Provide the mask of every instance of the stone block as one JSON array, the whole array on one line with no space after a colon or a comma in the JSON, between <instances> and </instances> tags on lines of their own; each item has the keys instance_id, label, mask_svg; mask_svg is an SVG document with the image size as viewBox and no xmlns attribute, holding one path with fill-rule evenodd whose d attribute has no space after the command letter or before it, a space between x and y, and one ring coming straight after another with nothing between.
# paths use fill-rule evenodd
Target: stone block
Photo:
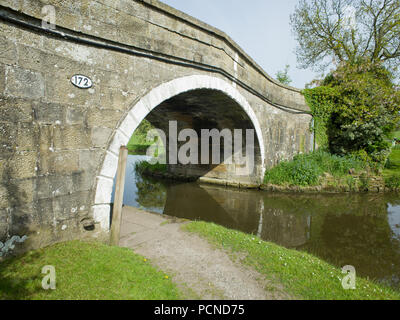
<instances>
[{"instance_id":1,"label":"stone block","mask_svg":"<svg viewBox=\"0 0 400 320\"><path fill-rule=\"evenodd\" d=\"M82 149L89 148L90 144L89 139L86 128L82 125L73 125L69 126L54 126L54 150L69 150Z\"/></svg>"},{"instance_id":2,"label":"stone block","mask_svg":"<svg viewBox=\"0 0 400 320\"><path fill-rule=\"evenodd\" d=\"M53 133L53 126L49 125L40 125L39 128L39 151L42 153L48 152L52 145L53 139L52 141Z\"/></svg>"},{"instance_id":3,"label":"stone block","mask_svg":"<svg viewBox=\"0 0 400 320\"><path fill-rule=\"evenodd\" d=\"M25 205L33 202L34 200L36 184L36 180L32 178L30 179L22 180L14 181L14 179L11 183L15 188L14 194L11 196L16 199L17 203L17 205Z\"/></svg>"},{"instance_id":4,"label":"stone block","mask_svg":"<svg viewBox=\"0 0 400 320\"><path fill-rule=\"evenodd\" d=\"M53 169L55 173L71 173L75 172L79 170L79 152L77 151L59 151L52 153L53 157Z\"/></svg>"},{"instance_id":5,"label":"stone block","mask_svg":"<svg viewBox=\"0 0 400 320\"><path fill-rule=\"evenodd\" d=\"M109 128L105 127L93 127L91 130L91 141L92 147L101 148L107 148L107 146L113 132L113 130Z\"/></svg>"},{"instance_id":6,"label":"stone block","mask_svg":"<svg viewBox=\"0 0 400 320\"><path fill-rule=\"evenodd\" d=\"M9 207L10 205L8 200L9 198L8 193L8 189L4 186L6 185L0 184L0 209L4 209Z\"/></svg>"},{"instance_id":7,"label":"stone block","mask_svg":"<svg viewBox=\"0 0 400 320\"><path fill-rule=\"evenodd\" d=\"M138 120L133 117L131 113L128 113L124 120L119 127L119 130L123 132L126 136L131 137L139 125L140 124Z\"/></svg>"},{"instance_id":8,"label":"stone block","mask_svg":"<svg viewBox=\"0 0 400 320\"><path fill-rule=\"evenodd\" d=\"M22 0L3 0L2 2L2 6L4 6L10 8L14 10L21 10L22 5L24 1Z\"/></svg>"},{"instance_id":9,"label":"stone block","mask_svg":"<svg viewBox=\"0 0 400 320\"><path fill-rule=\"evenodd\" d=\"M0 159L4 159L8 158L10 153L14 152L15 148L15 143L17 135L17 129L15 125L11 123L4 123L0 122Z\"/></svg>"},{"instance_id":10,"label":"stone block","mask_svg":"<svg viewBox=\"0 0 400 320\"><path fill-rule=\"evenodd\" d=\"M88 192L80 192L78 193L70 194L70 195L54 197L53 200L53 208L55 219L59 220L74 219L78 219L80 210L83 207L87 207L88 196Z\"/></svg>"},{"instance_id":11,"label":"stone block","mask_svg":"<svg viewBox=\"0 0 400 320\"><path fill-rule=\"evenodd\" d=\"M88 150L79 150L79 169L80 171L91 172L95 173L97 169L100 165L101 160L104 153L104 151L97 149L92 149Z\"/></svg>"},{"instance_id":12,"label":"stone block","mask_svg":"<svg viewBox=\"0 0 400 320\"><path fill-rule=\"evenodd\" d=\"M21 67L32 70L40 71L48 71L45 69L49 68L49 59L50 55L45 53L45 52L24 44L20 44L17 46L19 55L18 64Z\"/></svg>"},{"instance_id":13,"label":"stone block","mask_svg":"<svg viewBox=\"0 0 400 320\"><path fill-rule=\"evenodd\" d=\"M6 66L6 85L5 94L10 95L15 97L19 97L33 99L38 99L44 96L45 90L45 82L43 77L41 73L28 70L17 67Z\"/></svg>"},{"instance_id":14,"label":"stone block","mask_svg":"<svg viewBox=\"0 0 400 320\"><path fill-rule=\"evenodd\" d=\"M73 173L79 171L79 151L70 151L64 150L62 151L48 151L45 153L40 153L39 162L39 174L60 174Z\"/></svg>"},{"instance_id":15,"label":"stone block","mask_svg":"<svg viewBox=\"0 0 400 320\"><path fill-rule=\"evenodd\" d=\"M31 178L36 177L37 173L37 153L32 151L18 151L11 157L8 164L10 169L10 174L13 179L20 179Z\"/></svg>"},{"instance_id":16,"label":"stone block","mask_svg":"<svg viewBox=\"0 0 400 320\"><path fill-rule=\"evenodd\" d=\"M66 111L66 122L68 125L83 124L85 119L85 111L83 108L75 107L68 107Z\"/></svg>"},{"instance_id":17,"label":"stone block","mask_svg":"<svg viewBox=\"0 0 400 320\"><path fill-rule=\"evenodd\" d=\"M8 215L8 210L4 209L0 209L0 241L4 242L7 240L8 236L8 231L9 227L8 223L8 219L9 213Z\"/></svg>"},{"instance_id":18,"label":"stone block","mask_svg":"<svg viewBox=\"0 0 400 320\"><path fill-rule=\"evenodd\" d=\"M109 231L110 225L110 217L111 209L109 204L105 205L96 205L92 207L92 212L93 218L96 222L100 223L100 226L103 231Z\"/></svg>"},{"instance_id":19,"label":"stone block","mask_svg":"<svg viewBox=\"0 0 400 320\"><path fill-rule=\"evenodd\" d=\"M114 179L115 176L117 171L118 163L118 157L115 155L109 152L107 152L107 154L104 160L103 165L100 172L100 175L107 178Z\"/></svg>"},{"instance_id":20,"label":"stone block","mask_svg":"<svg viewBox=\"0 0 400 320\"><path fill-rule=\"evenodd\" d=\"M113 179L106 178L102 177L97 177L97 185L95 199L95 204L100 205L105 204L109 204L111 203L111 199L114 182Z\"/></svg>"},{"instance_id":21,"label":"stone block","mask_svg":"<svg viewBox=\"0 0 400 320\"><path fill-rule=\"evenodd\" d=\"M4 94L5 88L5 66L4 64L0 64L0 97Z\"/></svg>"},{"instance_id":22,"label":"stone block","mask_svg":"<svg viewBox=\"0 0 400 320\"><path fill-rule=\"evenodd\" d=\"M6 98L0 98L0 119L5 120L9 122L31 122L33 118L32 115L33 114L31 104L30 102L24 99L20 99L8 97Z\"/></svg>"},{"instance_id":23,"label":"stone block","mask_svg":"<svg viewBox=\"0 0 400 320\"><path fill-rule=\"evenodd\" d=\"M77 192L88 191L93 190L93 185L95 184L96 178L96 174L95 170L91 170L89 171L82 171L74 173L71 177L72 179L73 188L73 192Z\"/></svg>"},{"instance_id":24,"label":"stone block","mask_svg":"<svg viewBox=\"0 0 400 320\"><path fill-rule=\"evenodd\" d=\"M123 111L130 107L130 101L133 101L137 96L127 91L125 91L119 88L118 89L104 86L102 86L100 93L101 98L100 101L101 105L106 106L109 108L115 109Z\"/></svg>"},{"instance_id":25,"label":"stone block","mask_svg":"<svg viewBox=\"0 0 400 320\"><path fill-rule=\"evenodd\" d=\"M35 232L36 226L40 225L41 221L35 209L32 204L24 205L12 208L10 212L12 224L10 226L10 236L17 235L21 237L25 235L29 237ZM50 218L49 220L47 216L47 222L50 222Z\"/></svg>"},{"instance_id":26,"label":"stone block","mask_svg":"<svg viewBox=\"0 0 400 320\"><path fill-rule=\"evenodd\" d=\"M34 118L41 123L46 124L60 124L64 122L64 116L65 110L64 106L58 103L49 103L41 101L33 101L32 105L34 112Z\"/></svg>"},{"instance_id":27,"label":"stone block","mask_svg":"<svg viewBox=\"0 0 400 320\"><path fill-rule=\"evenodd\" d=\"M73 183L73 179L71 174L67 174L65 175L51 175L38 177L36 181L35 198L36 200L43 199L50 199L54 197L63 196L73 193L75 187Z\"/></svg>"},{"instance_id":28,"label":"stone block","mask_svg":"<svg viewBox=\"0 0 400 320\"><path fill-rule=\"evenodd\" d=\"M115 134L110 145L109 151L110 151L116 155L118 155L120 150L121 145L122 146L126 146L131 138L128 137L120 131L118 129L115 133Z\"/></svg>"},{"instance_id":29,"label":"stone block","mask_svg":"<svg viewBox=\"0 0 400 320\"><path fill-rule=\"evenodd\" d=\"M0 37L0 61L5 64L10 64L8 65L16 64L18 58L16 44L11 41L3 37Z\"/></svg>"},{"instance_id":30,"label":"stone block","mask_svg":"<svg viewBox=\"0 0 400 320\"><path fill-rule=\"evenodd\" d=\"M42 125L37 129L39 130L38 147L39 156L38 157L38 175L49 174L52 170L52 154L54 150L53 145L52 147L53 141L53 127L50 125Z\"/></svg>"},{"instance_id":31,"label":"stone block","mask_svg":"<svg viewBox=\"0 0 400 320\"><path fill-rule=\"evenodd\" d=\"M92 108L88 110L87 115L87 123L89 127L104 127L114 129L123 116L123 112L122 112L118 110L102 109L96 108Z\"/></svg>"},{"instance_id":32,"label":"stone block","mask_svg":"<svg viewBox=\"0 0 400 320\"><path fill-rule=\"evenodd\" d=\"M38 149L39 133L39 128L37 125L30 123L19 123L17 132L16 141L16 147L18 151L37 151Z\"/></svg>"}]
</instances>

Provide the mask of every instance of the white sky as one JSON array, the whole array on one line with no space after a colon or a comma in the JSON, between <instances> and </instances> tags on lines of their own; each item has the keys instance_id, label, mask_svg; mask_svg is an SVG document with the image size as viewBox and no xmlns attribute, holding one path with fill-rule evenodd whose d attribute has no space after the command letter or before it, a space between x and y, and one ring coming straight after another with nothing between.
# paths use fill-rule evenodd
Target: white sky
<instances>
[{"instance_id":1,"label":"white sky","mask_svg":"<svg viewBox=\"0 0 400 320\"><path fill-rule=\"evenodd\" d=\"M318 76L310 70L298 69L295 52L296 42L290 26L290 14L293 13L298 0L182 0L161 0L165 3L225 32L236 42L271 76L275 78L278 70L283 70L286 64L290 65L289 75L293 81L290 85L303 89L306 84Z\"/></svg>"}]
</instances>

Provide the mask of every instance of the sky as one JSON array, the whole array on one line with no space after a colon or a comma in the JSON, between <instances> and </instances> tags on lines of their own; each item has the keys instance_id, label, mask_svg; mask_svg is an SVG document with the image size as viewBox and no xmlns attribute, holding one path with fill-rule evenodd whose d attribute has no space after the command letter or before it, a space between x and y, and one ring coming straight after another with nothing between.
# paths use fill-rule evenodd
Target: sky
<instances>
[{"instance_id":1,"label":"sky","mask_svg":"<svg viewBox=\"0 0 400 320\"><path fill-rule=\"evenodd\" d=\"M276 73L280 70L284 70L286 65L290 64L289 75L292 80L291 85L298 88L304 88L306 84L319 76L311 70L297 68L295 49L297 44L290 26L290 14L293 13L298 0L251 0L247 1L241 0L161 0L165 3L221 30L227 34L273 78L276 78Z\"/></svg>"}]
</instances>

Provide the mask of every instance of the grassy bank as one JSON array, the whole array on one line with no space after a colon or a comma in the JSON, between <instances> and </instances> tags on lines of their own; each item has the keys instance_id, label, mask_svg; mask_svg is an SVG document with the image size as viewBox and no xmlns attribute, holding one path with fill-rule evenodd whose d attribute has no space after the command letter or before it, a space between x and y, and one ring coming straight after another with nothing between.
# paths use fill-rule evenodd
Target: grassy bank
<instances>
[{"instance_id":1,"label":"grassy bank","mask_svg":"<svg viewBox=\"0 0 400 320\"><path fill-rule=\"evenodd\" d=\"M268 279L283 285L286 292L299 299L316 300L333 300L396 299L400 299L400 293L367 280L357 277L356 290L344 290L341 283L344 276L339 269L307 253L286 249L277 245L263 241L256 237L209 223L199 222L194 222L183 226L185 230L196 233L205 238L216 246L237 254L241 257L245 256L243 262L254 268Z\"/></svg>"},{"instance_id":2,"label":"grassy bank","mask_svg":"<svg viewBox=\"0 0 400 320\"><path fill-rule=\"evenodd\" d=\"M139 155L146 155L148 148L153 144L149 142L142 136L134 136L136 135L132 136L127 146L128 149L130 154Z\"/></svg>"},{"instance_id":3,"label":"grassy bank","mask_svg":"<svg viewBox=\"0 0 400 320\"><path fill-rule=\"evenodd\" d=\"M128 149L131 154L144 155L145 155L148 148L155 142L149 142L147 139L147 135L150 130L154 129L154 128L147 120L143 120L132 136L127 146Z\"/></svg>"},{"instance_id":4,"label":"grassy bank","mask_svg":"<svg viewBox=\"0 0 400 320\"><path fill-rule=\"evenodd\" d=\"M396 146L396 147L392 149L392 152L387 163L383 172L383 175L385 179L385 182L388 187L395 188L400 188L400 146Z\"/></svg>"},{"instance_id":5,"label":"grassy bank","mask_svg":"<svg viewBox=\"0 0 400 320\"><path fill-rule=\"evenodd\" d=\"M273 185L290 189L290 187L302 187L306 191L308 187L321 187L320 191L342 191L353 192L376 191L395 191L400 189L400 147L393 148L384 170L379 172L369 168L367 163L352 157L339 157L323 151L318 151L308 154L297 155L292 161L283 161L277 166L266 172L264 184L269 185Z\"/></svg>"},{"instance_id":6,"label":"grassy bank","mask_svg":"<svg viewBox=\"0 0 400 320\"><path fill-rule=\"evenodd\" d=\"M92 300L118 299L127 300L169 300L181 299L175 286L165 274L155 269L142 257L133 253L132 250L116 247L112 247L97 243L91 243L76 241L59 244L28 253L20 257L10 259L0 263L0 299L56 299L77 300L75 299ZM41 273L42 267L52 265L56 270L56 290L44 290L41 285L42 280L45 275Z\"/></svg>"},{"instance_id":7,"label":"grassy bank","mask_svg":"<svg viewBox=\"0 0 400 320\"><path fill-rule=\"evenodd\" d=\"M140 174L144 174L165 173L167 172L167 165L165 164L150 164L149 162L145 161L140 161L135 164L135 170Z\"/></svg>"},{"instance_id":8,"label":"grassy bank","mask_svg":"<svg viewBox=\"0 0 400 320\"><path fill-rule=\"evenodd\" d=\"M339 157L323 151L318 151L311 153L298 155L291 161L283 161L277 166L266 172L265 179L265 184L307 186L315 186L321 184L321 179L324 175L328 175L339 181L344 180L349 176L349 172L352 171L355 173L365 170L366 166L364 162L350 157Z\"/></svg>"}]
</instances>

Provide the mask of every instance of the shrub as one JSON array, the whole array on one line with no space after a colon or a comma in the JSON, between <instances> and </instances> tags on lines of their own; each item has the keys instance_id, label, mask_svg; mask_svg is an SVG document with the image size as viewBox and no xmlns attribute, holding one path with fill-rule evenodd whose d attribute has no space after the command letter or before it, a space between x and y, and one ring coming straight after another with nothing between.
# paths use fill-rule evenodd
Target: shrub
<instances>
[{"instance_id":1,"label":"shrub","mask_svg":"<svg viewBox=\"0 0 400 320\"><path fill-rule=\"evenodd\" d=\"M302 186L313 185L317 184L320 176L323 173L318 166L317 167L313 161L307 161L304 157L300 157L293 161L290 170L290 177L292 178L292 182L296 185Z\"/></svg>"},{"instance_id":2,"label":"shrub","mask_svg":"<svg viewBox=\"0 0 400 320\"><path fill-rule=\"evenodd\" d=\"M319 184L319 179L324 173L328 173L335 177L347 176L350 170L361 171L367 166L363 161L351 156L342 157L334 155L322 150L317 151L309 154L296 155L292 161L284 161L274 168L266 172L265 179L265 183L281 185L290 184L288 185L310 186Z\"/></svg>"},{"instance_id":3,"label":"shrub","mask_svg":"<svg viewBox=\"0 0 400 320\"><path fill-rule=\"evenodd\" d=\"M163 173L167 172L167 165L165 164L151 164L146 161L140 161L135 164L135 171L140 174L153 173Z\"/></svg>"}]
</instances>

